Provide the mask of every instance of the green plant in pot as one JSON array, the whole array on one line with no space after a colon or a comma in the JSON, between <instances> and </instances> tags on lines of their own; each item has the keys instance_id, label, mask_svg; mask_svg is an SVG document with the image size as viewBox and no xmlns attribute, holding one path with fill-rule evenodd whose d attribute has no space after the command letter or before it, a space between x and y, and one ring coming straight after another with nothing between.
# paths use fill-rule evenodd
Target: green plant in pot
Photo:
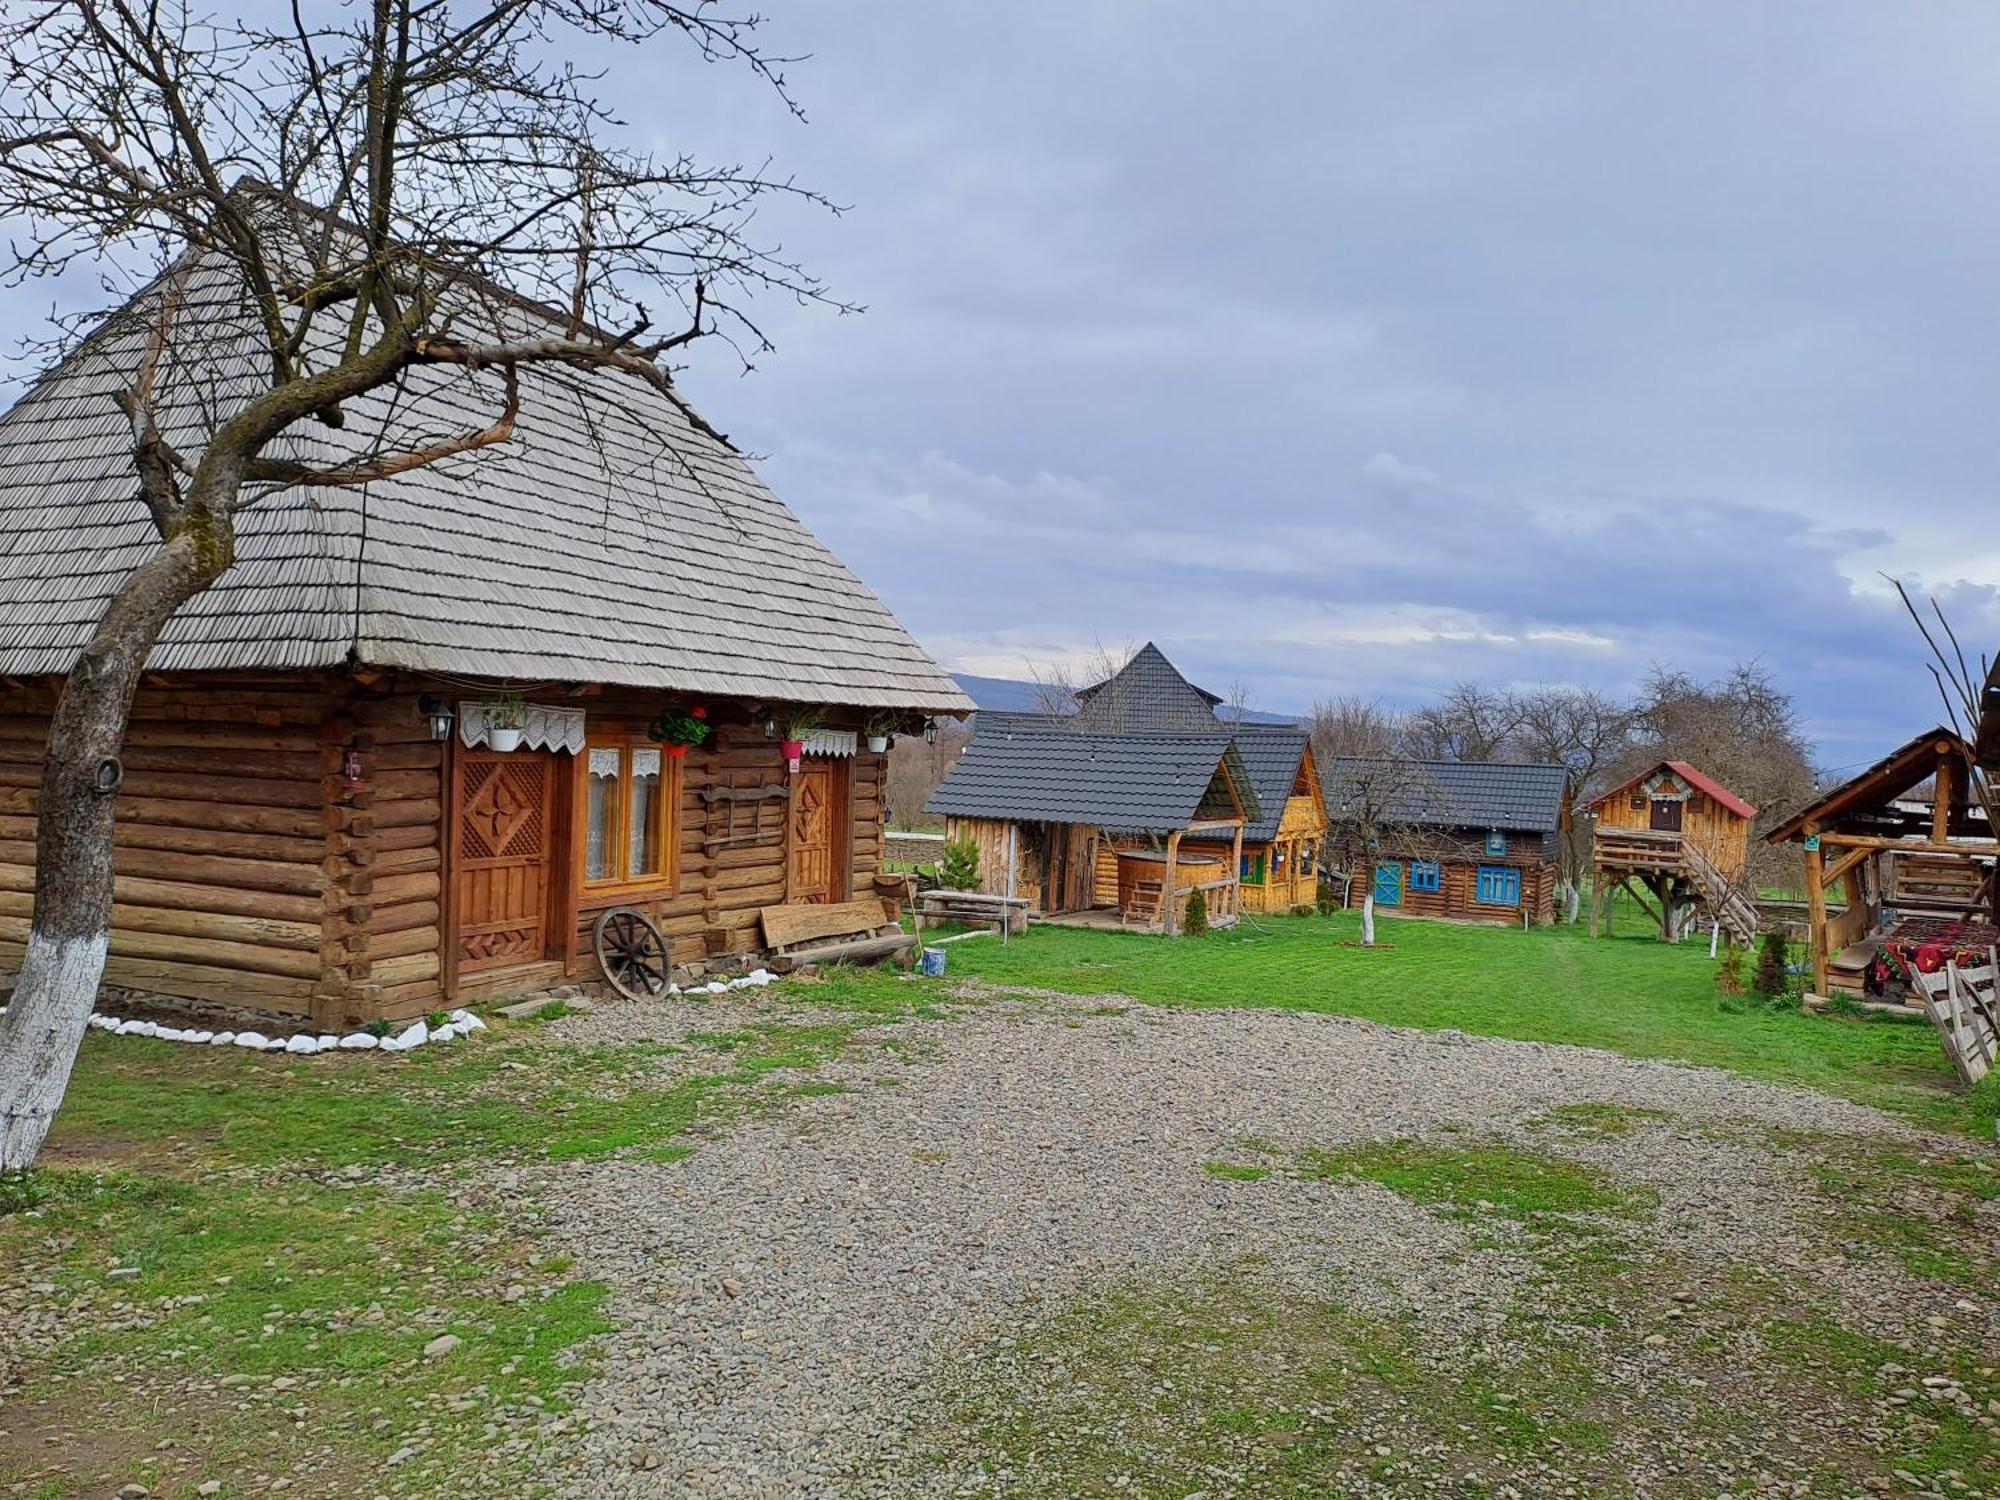
<instances>
[{"instance_id":1,"label":"green plant in pot","mask_svg":"<svg viewBox=\"0 0 2000 1500\"><path fill-rule=\"evenodd\" d=\"M814 709L802 709L794 712L786 722L785 736L781 743L781 750L789 771L795 774L800 770L806 740L823 726L823 714Z\"/></svg>"},{"instance_id":2,"label":"green plant in pot","mask_svg":"<svg viewBox=\"0 0 2000 1500\"><path fill-rule=\"evenodd\" d=\"M689 748L704 743L713 731L707 720L707 710L698 704L684 709L673 709L659 715L648 728L649 737L661 743L670 757L680 758L685 756Z\"/></svg>"},{"instance_id":3,"label":"green plant in pot","mask_svg":"<svg viewBox=\"0 0 2000 1500\"><path fill-rule=\"evenodd\" d=\"M884 753L889 749L899 724L899 715L875 714L867 720L864 731L867 750L871 753Z\"/></svg>"},{"instance_id":4,"label":"green plant in pot","mask_svg":"<svg viewBox=\"0 0 2000 1500\"><path fill-rule=\"evenodd\" d=\"M483 707L486 726L486 741L489 748L496 751L506 752L518 749L523 739L527 706L524 698L517 694L510 694L487 700Z\"/></svg>"}]
</instances>

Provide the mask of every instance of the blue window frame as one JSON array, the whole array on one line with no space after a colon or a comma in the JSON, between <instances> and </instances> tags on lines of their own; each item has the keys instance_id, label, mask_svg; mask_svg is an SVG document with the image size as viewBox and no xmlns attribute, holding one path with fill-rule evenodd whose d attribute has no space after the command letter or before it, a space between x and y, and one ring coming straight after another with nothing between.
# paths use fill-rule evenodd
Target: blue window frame
<instances>
[{"instance_id":1,"label":"blue window frame","mask_svg":"<svg viewBox=\"0 0 2000 1500\"><path fill-rule=\"evenodd\" d=\"M1376 865L1374 873L1374 899L1378 905L1398 906L1402 903L1403 889L1403 866L1398 862L1381 862Z\"/></svg>"},{"instance_id":2,"label":"blue window frame","mask_svg":"<svg viewBox=\"0 0 2000 1500\"><path fill-rule=\"evenodd\" d=\"M1414 860L1409 867L1408 889L1412 892L1437 893L1441 888L1441 868L1438 862L1433 860Z\"/></svg>"},{"instance_id":3,"label":"blue window frame","mask_svg":"<svg viewBox=\"0 0 2000 1500\"><path fill-rule=\"evenodd\" d=\"M1479 866L1477 874L1475 892L1475 903L1499 906L1518 907L1520 903L1520 872L1517 868L1497 866Z\"/></svg>"},{"instance_id":4,"label":"blue window frame","mask_svg":"<svg viewBox=\"0 0 2000 1500\"><path fill-rule=\"evenodd\" d=\"M1265 883L1265 854L1261 852L1254 855L1246 853L1241 857L1239 876L1242 883L1261 885Z\"/></svg>"},{"instance_id":5,"label":"blue window frame","mask_svg":"<svg viewBox=\"0 0 2000 1500\"><path fill-rule=\"evenodd\" d=\"M1490 830L1485 839L1484 852L1490 856L1501 856L1506 854L1508 850L1508 843L1506 833L1498 830Z\"/></svg>"}]
</instances>

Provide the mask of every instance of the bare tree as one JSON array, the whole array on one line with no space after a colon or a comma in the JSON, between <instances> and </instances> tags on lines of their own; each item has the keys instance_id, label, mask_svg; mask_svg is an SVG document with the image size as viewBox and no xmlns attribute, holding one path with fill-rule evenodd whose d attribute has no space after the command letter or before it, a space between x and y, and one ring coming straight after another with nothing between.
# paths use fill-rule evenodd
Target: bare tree
<instances>
[{"instance_id":1,"label":"bare tree","mask_svg":"<svg viewBox=\"0 0 2000 1500\"><path fill-rule=\"evenodd\" d=\"M891 747L888 755L886 800L890 826L914 830L923 823L925 806L940 787L968 743L972 732L970 725L954 719L940 719L935 741L928 741L922 733L898 735Z\"/></svg>"},{"instance_id":2,"label":"bare tree","mask_svg":"<svg viewBox=\"0 0 2000 1500\"><path fill-rule=\"evenodd\" d=\"M1375 870L1379 862L1439 858L1449 844L1441 829L1442 796L1423 764L1398 757L1345 758L1329 764L1329 845L1339 852L1351 902L1352 881L1362 880L1362 945L1375 945Z\"/></svg>"},{"instance_id":3,"label":"bare tree","mask_svg":"<svg viewBox=\"0 0 2000 1500\"><path fill-rule=\"evenodd\" d=\"M1069 718L1078 714L1086 691L1114 678L1140 649L1135 644L1112 648L1099 639L1077 659L1065 662L1030 663L1028 667L1039 712ZM1093 707L1092 728L1115 733L1127 727L1127 705L1101 694Z\"/></svg>"},{"instance_id":4,"label":"bare tree","mask_svg":"<svg viewBox=\"0 0 2000 1500\"><path fill-rule=\"evenodd\" d=\"M1808 747L1795 705L1760 663L1742 663L1714 682L1700 682L1684 672L1655 668L1633 710L1633 737L1622 761L1611 768L1615 780L1663 759L1687 760L1758 806L1760 816L1752 838L1749 874L1753 886L1779 885L1796 889L1802 879L1796 847L1774 848L1757 836L1812 799L1818 789Z\"/></svg>"},{"instance_id":5,"label":"bare tree","mask_svg":"<svg viewBox=\"0 0 2000 1500\"><path fill-rule=\"evenodd\" d=\"M1514 741L1525 759L1564 766L1566 777L1561 873L1565 918L1574 922L1580 903L1580 880L1589 860L1590 836L1574 815L1601 787L1605 772L1622 758L1633 736L1634 710L1593 689L1549 685L1514 696Z\"/></svg>"},{"instance_id":6,"label":"bare tree","mask_svg":"<svg viewBox=\"0 0 2000 1500\"><path fill-rule=\"evenodd\" d=\"M760 48L756 16L707 0L311 0L207 9L190 0L12 0L0 21L9 70L0 88L0 210L15 232L2 267L16 281L86 267L145 286L121 314L58 321L43 355L58 356L88 334L121 363L134 492L160 539L115 592L67 678L50 730L39 801L35 903L25 958L0 1034L0 1170L31 1164L60 1101L104 966L111 903L113 808L127 715L143 665L169 619L231 567L241 513L284 487L358 485L506 443L523 405L600 371L624 375L679 404L668 360L698 337L721 335L747 360L766 345L744 298L759 289L830 301L819 281L749 237L753 209L773 194L833 206L768 171L622 147L617 121L564 51L606 42L628 47L679 38L703 61L736 65L789 103L781 59ZM455 426L422 398L453 389L491 414L477 427ZM363 396L388 389L411 397L372 403L402 416L358 432L347 420Z\"/></svg>"},{"instance_id":7,"label":"bare tree","mask_svg":"<svg viewBox=\"0 0 2000 1500\"><path fill-rule=\"evenodd\" d=\"M1418 710L1409 717L1405 738L1406 752L1421 759L1479 762L1505 759L1512 753L1514 737L1519 727L1519 705L1512 695L1477 683L1462 682L1454 686L1435 703Z\"/></svg>"},{"instance_id":8,"label":"bare tree","mask_svg":"<svg viewBox=\"0 0 2000 1500\"><path fill-rule=\"evenodd\" d=\"M1345 757L1376 758L1397 754L1404 742L1406 727L1404 719L1375 700L1346 696L1316 703L1306 720L1316 758L1322 766L1331 767L1335 761Z\"/></svg>"},{"instance_id":9,"label":"bare tree","mask_svg":"<svg viewBox=\"0 0 2000 1500\"><path fill-rule=\"evenodd\" d=\"M1929 598L1930 622L1900 580L1892 579L1903 605L1924 640L1931 657L1927 667L1935 683L1950 727L1975 748L1975 762L1969 777L1968 798L1982 809L1988 828L2000 834L2000 799L1987 772L1995 759L2000 759L2000 663L1982 653L1970 661L1937 599ZM1988 877L2000 881L2000 869Z\"/></svg>"}]
</instances>

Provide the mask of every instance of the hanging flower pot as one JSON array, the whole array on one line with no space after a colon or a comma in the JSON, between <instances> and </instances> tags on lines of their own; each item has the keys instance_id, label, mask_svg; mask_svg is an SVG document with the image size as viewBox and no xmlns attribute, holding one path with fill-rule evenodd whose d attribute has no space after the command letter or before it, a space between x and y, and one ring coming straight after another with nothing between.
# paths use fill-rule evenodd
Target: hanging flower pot
<instances>
[{"instance_id":1,"label":"hanging flower pot","mask_svg":"<svg viewBox=\"0 0 2000 1500\"><path fill-rule=\"evenodd\" d=\"M805 746L803 739L788 739L781 742L781 752L787 764L788 772L796 773L800 770Z\"/></svg>"},{"instance_id":2,"label":"hanging flower pot","mask_svg":"<svg viewBox=\"0 0 2000 1500\"><path fill-rule=\"evenodd\" d=\"M867 749L872 753L883 753L888 750L890 738L888 734L871 734L866 738Z\"/></svg>"},{"instance_id":3,"label":"hanging flower pot","mask_svg":"<svg viewBox=\"0 0 2000 1500\"><path fill-rule=\"evenodd\" d=\"M686 757L689 746L681 743L667 743L662 747L668 757L674 759L682 759Z\"/></svg>"},{"instance_id":4,"label":"hanging flower pot","mask_svg":"<svg viewBox=\"0 0 2000 1500\"><path fill-rule=\"evenodd\" d=\"M523 730L517 727L489 726L487 733L487 742L490 749L499 752L510 752L520 748L524 735Z\"/></svg>"}]
</instances>

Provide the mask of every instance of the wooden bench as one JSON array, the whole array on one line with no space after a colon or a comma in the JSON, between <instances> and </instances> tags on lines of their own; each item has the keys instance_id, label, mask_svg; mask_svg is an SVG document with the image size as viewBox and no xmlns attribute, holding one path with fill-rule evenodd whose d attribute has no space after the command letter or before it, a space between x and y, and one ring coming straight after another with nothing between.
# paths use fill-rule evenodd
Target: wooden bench
<instances>
[{"instance_id":1,"label":"wooden bench","mask_svg":"<svg viewBox=\"0 0 2000 1500\"><path fill-rule=\"evenodd\" d=\"M766 948L773 954L768 966L777 973L788 973L807 963L865 962L888 957L903 959L916 947L917 938L901 930L893 905L878 896L840 903L769 906L759 910Z\"/></svg>"},{"instance_id":2,"label":"wooden bench","mask_svg":"<svg viewBox=\"0 0 2000 1500\"><path fill-rule=\"evenodd\" d=\"M937 888L920 892L916 898L916 914L920 927L925 920L955 921L973 924L991 924L996 932L1004 927L1009 933L1018 935L1026 930L1029 903L1027 898L974 891Z\"/></svg>"}]
</instances>

